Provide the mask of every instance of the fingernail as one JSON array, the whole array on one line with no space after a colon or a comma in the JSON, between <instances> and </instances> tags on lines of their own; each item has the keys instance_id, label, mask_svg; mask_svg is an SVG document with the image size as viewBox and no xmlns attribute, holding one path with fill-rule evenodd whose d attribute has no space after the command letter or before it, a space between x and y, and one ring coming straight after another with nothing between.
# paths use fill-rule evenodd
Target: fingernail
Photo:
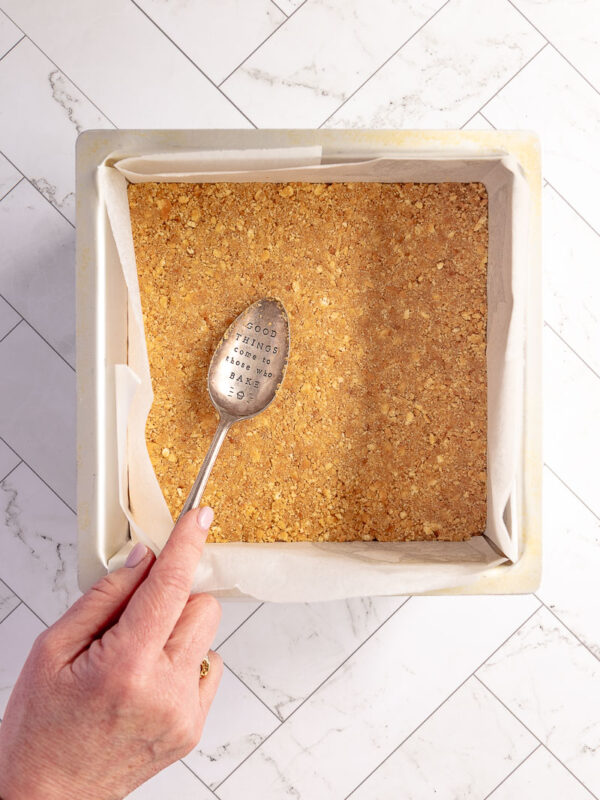
<instances>
[{"instance_id":1,"label":"fingernail","mask_svg":"<svg viewBox=\"0 0 600 800\"><path fill-rule=\"evenodd\" d=\"M138 542L133 548L130 552L125 563L125 566L131 568L135 567L143 560L147 553L147 548L142 542Z\"/></svg>"},{"instance_id":2,"label":"fingernail","mask_svg":"<svg viewBox=\"0 0 600 800\"><path fill-rule=\"evenodd\" d=\"M203 531L208 531L212 522L214 518L214 514L213 509L207 506L202 508L198 511L197 518L197 523L199 527Z\"/></svg>"}]
</instances>

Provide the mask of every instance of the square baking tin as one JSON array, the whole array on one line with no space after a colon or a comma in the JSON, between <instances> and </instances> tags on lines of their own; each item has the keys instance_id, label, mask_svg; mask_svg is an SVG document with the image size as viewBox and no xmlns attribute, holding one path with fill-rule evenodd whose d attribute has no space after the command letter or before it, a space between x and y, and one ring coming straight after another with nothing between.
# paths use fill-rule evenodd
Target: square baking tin
<instances>
[{"instance_id":1,"label":"square baking tin","mask_svg":"<svg viewBox=\"0 0 600 800\"><path fill-rule=\"evenodd\" d=\"M84 591L106 572L109 560L129 541L129 524L119 504L116 440L115 365L127 363L127 293L114 242L98 192L97 169L124 157L160 152L253 149L321 145L324 163L344 163L386 156L437 160L451 154L468 177L470 160L501 154L514 157L528 185L530 197L527 272L521 281L525 317L523 414L519 460L514 500L509 507L520 536L520 556L518 561L493 567L468 585L435 591L440 594L526 593L538 588L541 570L541 496L542 474L541 437L541 297L540 224L541 182L538 137L526 132L473 131L270 130L211 130L103 131L81 133L77 145L77 444L79 556L79 586Z\"/></svg>"}]
</instances>

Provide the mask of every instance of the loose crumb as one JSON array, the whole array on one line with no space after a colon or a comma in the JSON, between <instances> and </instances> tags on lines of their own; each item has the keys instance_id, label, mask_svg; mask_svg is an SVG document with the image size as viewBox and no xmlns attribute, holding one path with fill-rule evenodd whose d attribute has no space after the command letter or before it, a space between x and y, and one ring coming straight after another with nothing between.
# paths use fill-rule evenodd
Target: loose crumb
<instances>
[{"instance_id":1,"label":"loose crumb","mask_svg":"<svg viewBox=\"0 0 600 800\"><path fill-rule=\"evenodd\" d=\"M486 516L486 292L488 223L487 195L483 184L306 184L131 184L129 198L145 328L155 400L146 425L147 448L173 517L177 517L216 429L217 417L206 390L206 374L212 352L229 324L244 308L264 295L280 297L290 316L292 343L287 375L275 402L257 418L233 426L215 466L203 500L214 507L216 519L209 538L214 541L322 541L463 540L484 531Z\"/></svg>"}]
</instances>

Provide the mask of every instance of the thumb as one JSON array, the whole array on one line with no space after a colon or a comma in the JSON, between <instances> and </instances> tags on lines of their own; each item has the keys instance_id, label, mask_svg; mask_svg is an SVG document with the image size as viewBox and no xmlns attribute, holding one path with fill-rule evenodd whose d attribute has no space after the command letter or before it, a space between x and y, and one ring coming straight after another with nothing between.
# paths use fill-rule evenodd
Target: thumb
<instances>
[{"instance_id":1,"label":"thumb","mask_svg":"<svg viewBox=\"0 0 600 800\"><path fill-rule=\"evenodd\" d=\"M151 550L138 542L131 551L126 562L125 566L103 577L73 604L60 619L51 626L48 632L56 642L65 662L71 661L86 648L108 628L117 621L134 593L147 576L155 558Z\"/></svg>"}]
</instances>

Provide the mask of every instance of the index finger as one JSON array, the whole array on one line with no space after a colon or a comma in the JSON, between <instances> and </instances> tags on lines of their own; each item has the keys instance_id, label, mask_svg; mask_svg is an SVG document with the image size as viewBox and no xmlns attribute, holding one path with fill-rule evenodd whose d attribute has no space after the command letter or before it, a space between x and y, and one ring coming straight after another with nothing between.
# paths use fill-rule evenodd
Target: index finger
<instances>
[{"instance_id":1,"label":"index finger","mask_svg":"<svg viewBox=\"0 0 600 800\"><path fill-rule=\"evenodd\" d=\"M214 516L211 508L205 507L198 510L191 510L177 522L168 540L145 580L133 595L119 621L119 628L124 629L129 640L136 641L142 646L151 646L161 650L169 638L189 598L196 569L200 560L209 528Z\"/></svg>"}]
</instances>

